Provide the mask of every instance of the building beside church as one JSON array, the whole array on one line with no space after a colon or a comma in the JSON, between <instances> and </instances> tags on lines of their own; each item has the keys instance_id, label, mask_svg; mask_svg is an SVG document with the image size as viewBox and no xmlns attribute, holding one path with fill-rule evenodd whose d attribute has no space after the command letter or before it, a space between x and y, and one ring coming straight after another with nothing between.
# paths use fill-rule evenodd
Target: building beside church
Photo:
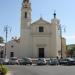
<instances>
[{"instance_id":1,"label":"building beside church","mask_svg":"<svg viewBox=\"0 0 75 75\"><path fill-rule=\"evenodd\" d=\"M64 50L67 50L65 49L66 43L64 38L62 41L63 41L63 45L62 43L63 46L61 46L61 37L62 38L60 34L60 21L57 19L55 11L54 14L53 19L49 22L45 20L41 17L36 21L34 22L32 22L31 14L32 12L31 4L29 0L23 0L21 11L21 26L20 37L19 39L15 38L14 38L10 41L7 43L7 48L6 46L7 50L6 51L7 57L14 57L12 56L19 57L29 57L33 58L44 57L46 58L51 57L55 57L59 56L59 57L61 56L61 47L64 47L62 49L63 51L62 52L64 52ZM64 58L64 56L66 56L64 55L66 54L62 53Z\"/></svg>"}]
</instances>

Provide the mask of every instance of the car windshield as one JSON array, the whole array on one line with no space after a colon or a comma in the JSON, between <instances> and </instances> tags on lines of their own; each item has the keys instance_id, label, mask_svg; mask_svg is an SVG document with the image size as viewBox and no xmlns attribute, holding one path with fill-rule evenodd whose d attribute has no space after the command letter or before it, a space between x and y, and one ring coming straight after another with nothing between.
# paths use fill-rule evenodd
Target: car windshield
<instances>
[{"instance_id":1,"label":"car windshield","mask_svg":"<svg viewBox=\"0 0 75 75\"><path fill-rule=\"evenodd\" d=\"M72 58L67 58L68 60L73 61L75 60Z\"/></svg>"},{"instance_id":2,"label":"car windshield","mask_svg":"<svg viewBox=\"0 0 75 75\"><path fill-rule=\"evenodd\" d=\"M31 59L29 58L23 58L24 61L31 61Z\"/></svg>"},{"instance_id":3,"label":"car windshield","mask_svg":"<svg viewBox=\"0 0 75 75\"><path fill-rule=\"evenodd\" d=\"M10 58L10 60L17 60L17 58Z\"/></svg>"},{"instance_id":4,"label":"car windshield","mask_svg":"<svg viewBox=\"0 0 75 75\"><path fill-rule=\"evenodd\" d=\"M40 60L41 61L45 61L45 59L41 58L39 58L38 61Z\"/></svg>"}]
</instances>

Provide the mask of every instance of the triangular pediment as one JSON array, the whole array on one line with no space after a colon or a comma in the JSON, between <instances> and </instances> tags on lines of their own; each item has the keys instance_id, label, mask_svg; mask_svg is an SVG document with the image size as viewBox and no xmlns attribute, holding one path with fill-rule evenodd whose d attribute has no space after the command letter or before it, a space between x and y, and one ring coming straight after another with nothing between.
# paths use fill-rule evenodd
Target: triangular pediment
<instances>
[{"instance_id":1,"label":"triangular pediment","mask_svg":"<svg viewBox=\"0 0 75 75\"><path fill-rule=\"evenodd\" d=\"M50 24L50 23L42 18L40 18L40 19L32 23L32 25L36 25L43 24Z\"/></svg>"}]
</instances>

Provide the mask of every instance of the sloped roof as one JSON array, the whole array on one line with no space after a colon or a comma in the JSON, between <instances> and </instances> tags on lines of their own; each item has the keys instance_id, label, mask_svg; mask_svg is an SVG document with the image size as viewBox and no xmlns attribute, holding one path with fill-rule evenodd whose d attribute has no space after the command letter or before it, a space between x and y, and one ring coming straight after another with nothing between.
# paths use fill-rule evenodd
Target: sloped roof
<instances>
[{"instance_id":1,"label":"sloped roof","mask_svg":"<svg viewBox=\"0 0 75 75\"><path fill-rule=\"evenodd\" d=\"M49 24L51 23L45 20L41 17L40 19L32 23L32 25L36 25L37 23L37 25L42 23L45 24Z\"/></svg>"}]
</instances>

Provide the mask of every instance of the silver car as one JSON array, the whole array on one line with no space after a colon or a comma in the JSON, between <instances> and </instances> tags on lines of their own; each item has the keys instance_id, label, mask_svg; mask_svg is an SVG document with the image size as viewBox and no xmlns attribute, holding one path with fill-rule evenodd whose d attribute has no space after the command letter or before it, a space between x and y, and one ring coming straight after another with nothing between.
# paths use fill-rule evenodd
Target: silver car
<instances>
[{"instance_id":1,"label":"silver car","mask_svg":"<svg viewBox=\"0 0 75 75\"><path fill-rule=\"evenodd\" d=\"M59 64L59 60L56 58L50 58L50 60L48 60L47 64L50 65L58 65Z\"/></svg>"},{"instance_id":2,"label":"silver car","mask_svg":"<svg viewBox=\"0 0 75 75\"><path fill-rule=\"evenodd\" d=\"M31 58L22 58L24 59L20 59L19 62L20 65L25 65L29 64L32 65L32 61Z\"/></svg>"},{"instance_id":3,"label":"silver car","mask_svg":"<svg viewBox=\"0 0 75 75\"><path fill-rule=\"evenodd\" d=\"M37 61L37 65L46 65L47 63L46 59L44 58L39 58Z\"/></svg>"}]
</instances>

